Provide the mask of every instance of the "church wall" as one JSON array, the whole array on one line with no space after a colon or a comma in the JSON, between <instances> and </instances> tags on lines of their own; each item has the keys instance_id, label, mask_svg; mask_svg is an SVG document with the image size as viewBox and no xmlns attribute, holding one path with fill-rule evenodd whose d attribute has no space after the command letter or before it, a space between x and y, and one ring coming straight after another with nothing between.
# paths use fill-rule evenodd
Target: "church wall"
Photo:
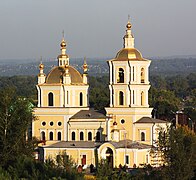
<instances>
[{"instance_id":1,"label":"church wall","mask_svg":"<svg viewBox=\"0 0 196 180\"><path fill-rule=\"evenodd\" d=\"M117 150L118 154L118 159L117 163L119 167L119 164L128 166L129 168L133 168L134 166L136 167L140 166L141 168L142 164L149 164L151 159L150 155L149 154L150 149L145 149L141 150L135 149L130 149L122 148ZM126 163L126 157L124 156L128 156L129 161L127 165Z\"/></svg>"},{"instance_id":2,"label":"church wall","mask_svg":"<svg viewBox=\"0 0 196 180\"><path fill-rule=\"evenodd\" d=\"M136 165L138 168L138 166L142 167L142 165L146 164L150 164L151 162L151 157L149 153L150 153L150 150L138 150L137 153L137 161Z\"/></svg>"},{"instance_id":3,"label":"church wall","mask_svg":"<svg viewBox=\"0 0 196 180\"><path fill-rule=\"evenodd\" d=\"M41 132L44 131L45 133L45 137L47 142L49 139L49 133L52 132L53 132L53 139L56 140L57 140L57 133L60 132L61 132L61 137L63 141L64 133L65 132L64 129L65 129L64 118L63 116L53 116L50 115L46 116L40 116L36 117L37 119L33 122L34 130L34 136L35 136L39 139L41 139ZM44 124L45 121L45 126ZM48 142L47 143L48 145Z\"/></svg>"},{"instance_id":4,"label":"church wall","mask_svg":"<svg viewBox=\"0 0 196 180\"><path fill-rule=\"evenodd\" d=\"M120 131L120 140L128 139L132 139L133 127L132 116L130 115L117 115L115 116L117 124L117 129L121 130ZM112 126L111 129L113 129L113 124L111 123L110 125Z\"/></svg>"},{"instance_id":5,"label":"church wall","mask_svg":"<svg viewBox=\"0 0 196 180\"><path fill-rule=\"evenodd\" d=\"M116 120L117 124L117 130L118 128L120 135L119 133L120 140L124 140L125 138L125 133L127 139L136 140L137 133L134 128L133 123L145 116L146 117L151 117L151 108L113 108L105 108L107 109L107 113L111 115L110 124L109 122L110 130L114 129L113 128L113 124ZM112 138L110 134L110 138L112 141ZM145 126L148 127L148 126L149 125ZM150 137L149 138L150 140Z\"/></svg>"},{"instance_id":6,"label":"church wall","mask_svg":"<svg viewBox=\"0 0 196 180\"><path fill-rule=\"evenodd\" d=\"M91 132L92 134L92 141L95 141L96 139L96 133L99 131L101 134L101 141L104 141L106 137L106 123L104 119L101 122L101 120L98 122L70 122L68 127L69 129L69 138L68 138L71 142L72 138L72 132L75 132L76 141L80 141L80 132L83 132L84 134L84 141L88 141L88 132Z\"/></svg>"},{"instance_id":7,"label":"church wall","mask_svg":"<svg viewBox=\"0 0 196 180\"><path fill-rule=\"evenodd\" d=\"M43 90L42 94L43 93L42 99L43 99L42 107L43 106L44 107L48 107L49 106L48 103L48 95L50 92L53 93L54 97L54 102L53 100L54 104L53 106L56 107L60 107L60 88L59 86L59 90L52 90L52 88L48 90Z\"/></svg>"},{"instance_id":8,"label":"church wall","mask_svg":"<svg viewBox=\"0 0 196 180\"><path fill-rule=\"evenodd\" d=\"M53 93L53 98L54 96L53 103L53 107L84 107L84 106L87 107L88 105L88 96L87 98L88 90L88 85L86 86L83 85L79 86L68 86L64 88L66 90L63 90L63 87L61 86L57 86L53 85L55 86L40 86L41 88L41 106L44 107L49 107L48 96L49 93ZM84 94L83 95L83 101L82 106L80 106L80 93Z\"/></svg>"},{"instance_id":9,"label":"church wall","mask_svg":"<svg viewBox=\"0 0 196 180\"><path fill-rule=\"evenodd\" d=\"M151 125L149 128L149 125L142 125L144 126L136 127L135 130L135 141L137 141L141 143L147 144L151 145L149 144L153 144L151 142L152 136L151 129ZM144 142L141 138L141 133L144 133L145 135L145 139Z\"/></svg>"},{"instance_id":10,"label":"church wall","mask_svg":"<svg viewBox=\"0 0 196 180\"><path fill-rule=\"evenodd\" d=\"M95 156L94 152L95 152L94 148L77 148L77 150L74 148L45 148L44 157L45 155L45 160L50 158L51 159L55 160L57 155L63 154L65 151L68 156L72 159L71 160L78 165L82 165L82 159L85 154L86 158L86 165L89 166L92 164L95 166Z\"/></svg>"},{"instance_id":11,"label":"church wall","mask_svg":"<svg viewBox=\"0 0 196 180\"><path fill-rule=\"evenodd\" d=\"M134 161L134 152L131 150L124 148L119 149L115 150L117 151L116 154L116 167L118 168L120 164L123 166L126 164L126 165L126 166L130 168L133 167ZM126 157L124 156L128 156L128 163L127 165L126 163Z\"/></svg>"}]
</instances>

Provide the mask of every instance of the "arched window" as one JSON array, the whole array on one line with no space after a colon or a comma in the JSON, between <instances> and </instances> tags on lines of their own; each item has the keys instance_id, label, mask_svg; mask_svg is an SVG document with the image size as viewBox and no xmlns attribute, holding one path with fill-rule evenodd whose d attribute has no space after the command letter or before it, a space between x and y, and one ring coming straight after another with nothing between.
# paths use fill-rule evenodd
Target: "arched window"
<instances>
[{"instance_id":1,"label":"arched window","mask_svg":"<svg viewBox=\"0 0 196 180\"><path fill-rule=\"evenodd\" d=\"M45 141L46 140L45 137L45 132L43 130L41 133L41 140Z\"/></svg>"},{"instance_id":2,"label":"arched window","mask_svg":"<svg viewBox=\"0 0 196 180\"><path fill-rule=\"evenodd\" d=\"M98 131L96 134L96 141L100 141L101 139L101 133Z\"/></svg>"},{"instance_id":3,"label":"arched window","mask_svg":"<svg viewBox=\"0 0 196 180\"><path fill-rule=\"evenodd\" d=\"M124 105L124 94L121 90L119 93L119 105Z\"/></svg>"},{"instance_id":4,"label":"arched window","mask_svg":"<svg viewBox=\"0 0 196 180\"><path fill-rule=\"evenodd\" d=\"M141 132L141 141L145 141L145 133L143 132Z\"/></svg>"},{"instance_id":5,"label":"arched window","mask_svg":"<svg viewBox=\"0 0 196 180\"><path fill-rule=\"evenodd\" d=\"M88 140L91 141L92 141L92 133L90 132L88 132Z\"/></svg>"},{"instance_id":6,"label":"arched window","mask_svg":"<svg viewBox=\"0 0 196 180\"><path fill-rule=\"evenodd\" d=\"M49 140L53 140L53 132L50 132L49 135Z\"/></svg>"},{"instance_id":7,"label":"arched window","mask_svg":"<svg viewBox=\"0 0 196 180\"><path fill-rule=\"evenodd\" d=\"M73 132L71 133L72 141L75 141L75 132Z\"/></svg>"},{"instance_id":8,"label":"arched window","mask_svg":"<svg viewBox=\"0 0 196 180\"><path fill-rule=\"evenodd\" d=\"M53 103L54 99L53 101L54 96L53 98L53 93L50 92L48 95L48 106L53 106L54 102Z\"/></svg>"},{"instance_id":9,"label":"arched window","mask_svg":"<svg viewBox=\"0 0 196 180\"><path fill-rule=\"evenodd\" d=\"M58 132L57 135L58 140L61 141L61 132Z\"/></svg>"},{"instance_id":10,"label":"arched window","mask_svg":"<svg viewBox=\"0 0 196 180\"><path fill-rule=\"evenodd\" d=\"M143 107L144 103L144 92L142 90L141 95L141 104Z\"/></svg>"},{"instance_id":11,"label":"arched window","mask_svg":"<svg viewBox=\"0 0 196 180\"><path fill-rule=\"evenodd\" d=\"M144 77L144 68L141 68L141 83L144 83L145 82Z\"/></svg>"},{"instance_id":12,"label":"arched window","mask_svg":"<svg viewBox=\"0 0 196 180\"><path fill-rule=\"evenodd\" d=\"M84 93L80 92L80 97L79 98L80 104L79 102L80 106L83 106L83 94Z\"/></svg>"},{"instance_id":13,"label":"arched window","mask_svg":"<svg viewBox=\"0 0 196 180\"><path fill-rule=\"evenodd\" d=\"M119 68L118 77L118 78L117 82L120 83L124 83L124 72L123 68Z\"/></svg>"},{"instance_id":14,"label":"arched window","mask_svg":"<svg viewBox=\"0 0 196 180\"><path fill-rule=\"evenodd\" d=\"M84 139L84 133L82 132L80 132L80 140L83 141Z\"/></svg>"}]
</instances>

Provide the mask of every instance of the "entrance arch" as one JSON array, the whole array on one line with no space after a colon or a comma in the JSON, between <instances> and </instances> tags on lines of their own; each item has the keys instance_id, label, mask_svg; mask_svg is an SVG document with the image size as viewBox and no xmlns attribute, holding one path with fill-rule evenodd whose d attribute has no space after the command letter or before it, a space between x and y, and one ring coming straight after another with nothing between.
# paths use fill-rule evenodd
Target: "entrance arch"
<instances>
[{"instance_id":1,"label":"entrance arch","mask_svg":"<svg viewBox=\"0 0 196 180\"><path fill-rule=\"evenodd\" d=\"M113 168L113 161L114 163L113 156L113 150L112 149L108 147L106 151L106 159L109 165L109 166Z\"/></svg>"},{"instance_id":2,"label":"entrance arch","mask_svg":"<svg viewBox=\"0 0 196 180\"><path fill-rule=\"evenodd\" d=\"M98 152L99 160L103 159L107 160L108 163L112 168L116 166L115 158L116 154L116 152L115 148L112 144L108 143L105 143L103 144L99 147Z\"/></svg>"}]
</instances>

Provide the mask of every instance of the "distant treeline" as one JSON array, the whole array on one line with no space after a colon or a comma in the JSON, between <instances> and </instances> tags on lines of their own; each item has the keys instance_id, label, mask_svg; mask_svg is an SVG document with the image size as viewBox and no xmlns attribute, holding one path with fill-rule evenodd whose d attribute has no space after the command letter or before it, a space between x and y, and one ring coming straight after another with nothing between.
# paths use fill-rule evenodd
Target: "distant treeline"
<instances>
[{"instance_id":1,"label":"distant treeline","mask_svg":"<svg viewBox=\"0 0 196 180\"><path fill-rule=\"evenodd\" d=\"M162 59L156 58L152 59L150 69L150 74L153 75L169 76L178 75L187 75L192 72L196 72L196 58L190 58L192 57L188 58L171 58L166 59L166 58ZM34 76L38 74L39 72L39 61L35 62L27 63L28 62L27 60L26 63L21 63L18 59L16 63L13 63L13 59L9 64L9 62L3 63L0 62L0 76L5 76L26 75L30 75L28 76L34 75ZM107 60L112 58L99 58L101 59L95 58L97 59L90 58L86 60L88 65L89 71L89 75L94 76L99 76L108 75L109 71L109 68L107 64ZM83 71L82 67L84 60L81 58L70 59L70 64L73 66L82 73ZM57 59L56 61L52 60L54 61L47 61L43 62L45 66L44 72L47 74L51 69L52 67L57 66Z\"/></svg>"}]
</instances>

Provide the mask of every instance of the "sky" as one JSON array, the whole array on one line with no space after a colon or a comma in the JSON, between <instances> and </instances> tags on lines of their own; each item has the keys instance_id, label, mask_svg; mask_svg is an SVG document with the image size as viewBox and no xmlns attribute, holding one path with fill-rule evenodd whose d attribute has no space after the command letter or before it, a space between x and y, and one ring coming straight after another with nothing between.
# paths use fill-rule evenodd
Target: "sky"
<instances>
[{"instance_id":1,"label":"sky","mask_svg":"<svg viewBox=\"0 0 196 180\"><path fill-rule=\"evenodd\" d=\"M57 57L60 53L60 43L62 39L62 32L64 29L65 35L65 39L67 43L67 54L72 58L76 58L85 57L90 58L115 57L116 53L123 47L123 37L125 33L128 15L130 15L132 26L132 32L135 38L135 47L141 52L144 57L161 57L177 55L196 55L196 0L0 0L0 60L9 59L40 59L41 55L45 59L52 59Z\"/></svg>"}]
</instances>

